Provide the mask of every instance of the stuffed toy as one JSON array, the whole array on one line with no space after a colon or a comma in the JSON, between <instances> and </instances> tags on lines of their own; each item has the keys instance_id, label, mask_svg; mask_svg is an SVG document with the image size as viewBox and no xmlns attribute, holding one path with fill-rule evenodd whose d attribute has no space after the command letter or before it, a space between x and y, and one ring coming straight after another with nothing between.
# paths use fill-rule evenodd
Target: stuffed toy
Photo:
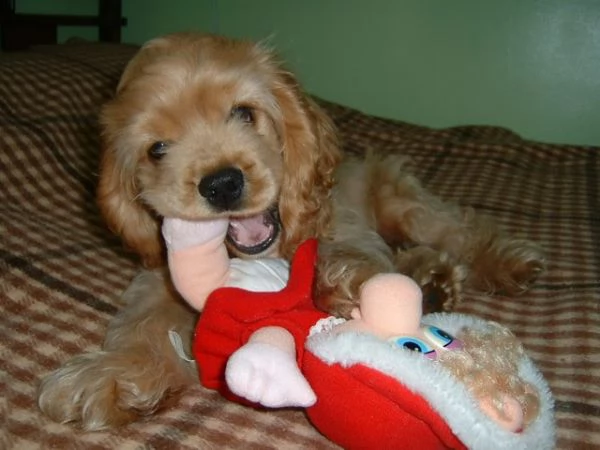
<instances>
[{"instance_id":1,"label":"stuffed toy","mask_svg":"<svg viewBox=\"0 0 600 450\"><path fill-rule=\"evenodd\" d=\"M197 325L193 347L194 358L198 364L200 380L205 387L218 390L227 398L244 403L258 404L269 407L299 406L306 407L316 403L315 395L299 368L302 360L304 345L311 326L326 315L314 308L312 301L312 284L317 243L311 239L297 250L291 269L282 259L266 258L254 260L229 259L224 242L228 227L227 219L208 221L193 221L165 218L162 231L167 245L168 263L174 285L185 300L202 313ZM293 276L288 283L290 271Z\"/></svg>"},{"instance_id":2,"label":"stuffed toy","mask_svg":"<svg viewBox=\"0 0 600 450\"><path fill-rule=\"evenodd\" d=\"M193 222L176 219L164 219L163 230L169 254L169 266L175 287L190 304L202 312L196 330L193 349L202 385L218 390L229 399L254 406L275 407L304 407L311 422L329 439L348 449L396 448L423 449L450 448L551 449L555 443L552 398L547 385L512 333L502 326L473 317L454 313L432 314L422 317L422 293L414 281L400 274L380 274L365 282L359 305L348 320L330 317L313 307L312 292L317 246L313 239L300 246L289 268L283 260L266 258L253 261L229 259L224 244L228 220Z\"/></svg>"}]
</instances>

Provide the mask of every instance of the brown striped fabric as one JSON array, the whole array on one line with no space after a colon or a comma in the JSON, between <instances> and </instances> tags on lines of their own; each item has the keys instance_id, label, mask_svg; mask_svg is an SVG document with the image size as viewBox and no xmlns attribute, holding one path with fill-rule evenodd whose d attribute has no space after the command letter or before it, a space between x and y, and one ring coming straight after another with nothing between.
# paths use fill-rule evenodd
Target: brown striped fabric
<instances>
[{"instance_id":1,"label":"brown striped fabric","mask_svg":"<svg viewBox=\"0 0 600 450\"><path fill-rule=\"evenodd\" d=\"M35 391L40 378L76 354L99 349L108 320L119 310L118 297L137 269L103 225L94 200L98 158L97 109L113 92L123 66L133 53L134 47L93 44L39 48L27 54L0 54L0 449L75 449L336 448L311 427L301 411L254 411L229 402L198 386L180 395L169 407L133 425L106 432L84 433L71 426L53 423L38 412ZM492 319L509 326L521 339L547 379L556 398L559 449L600 448L600 149L528 142L504 128L467 126L438 130L375 118L341 106L323 103L340 128L346 151L359 154L373 147L413 157L415 169L428 187L444 198L470 205L496 218L510 233L539 241L547 250L549 270L531 291L518 298L469 294L458 310Z\"/></svg>"}]
</instances>

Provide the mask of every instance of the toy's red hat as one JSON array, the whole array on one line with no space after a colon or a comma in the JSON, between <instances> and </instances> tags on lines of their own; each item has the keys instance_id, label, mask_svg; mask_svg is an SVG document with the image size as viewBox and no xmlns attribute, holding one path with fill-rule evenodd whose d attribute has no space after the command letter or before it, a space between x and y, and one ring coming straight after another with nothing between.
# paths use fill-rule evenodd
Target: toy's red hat
<instances>
[{"instance_id":1,"label":"toy's red hat","mask_svg":"<svg viewBox=\"0 0 600 450\"><path fill-rule=\"evenodd\" d=\"M357 365L347 368L337 365L329 366L311 353L307 352L304 359L304 369L318 398L318 402L306 412L315 426L326 436L346 449L396 449L401 448L420 449L466 449L447 424L429 405L422 397L412 392L396 380L364 365ZM312 374L327 373L327 376L310 376Z\"/></svg>"}]
</instances>

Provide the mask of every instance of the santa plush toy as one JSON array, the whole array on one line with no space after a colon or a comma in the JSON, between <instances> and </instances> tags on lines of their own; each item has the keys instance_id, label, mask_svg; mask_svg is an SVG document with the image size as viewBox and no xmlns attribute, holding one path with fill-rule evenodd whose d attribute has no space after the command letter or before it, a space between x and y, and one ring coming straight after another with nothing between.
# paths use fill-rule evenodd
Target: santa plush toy
<instances>
[{"instance_id":1,"label":"santa plush toy","mask_svg":"<svg viewBox=\"0 0 600 450\"><path fill-rule=\"evenodd\" d=\"M434 314L422 317L420 288L410 278L397 274L378 274L363 285L360 304L347 319L330 317L313 306L312 293L317 247L316 240L309 240L299 247L290 267L281 259L267 258L250 261L229 258L224 242L228 226L228 220L193 221L165 218L162 232L168 247L169 267L175 287L188 302L201 312L192 346L201 381L205 387L218 390L229 399L256 406L273 407L304 407L312 423L327 437L346 448L413 448L552 449L555 441L552 398L547 385L513 334L500 325L460 314Z\"/></svg>"}]
</instances>

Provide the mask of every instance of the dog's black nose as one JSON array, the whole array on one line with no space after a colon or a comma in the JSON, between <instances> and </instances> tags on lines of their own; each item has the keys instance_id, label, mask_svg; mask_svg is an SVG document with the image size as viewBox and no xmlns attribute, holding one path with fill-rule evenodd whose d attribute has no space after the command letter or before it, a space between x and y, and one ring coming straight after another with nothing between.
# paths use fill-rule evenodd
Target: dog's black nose
<instances>
[{"instance_id":1,"label":"dog's black nose","mask_svg":"<svg viewBox=\"0 0 600 450\"><path fill-rule=\"evenodd\" d=\"M236 209L243 192L244 184L244 176L240 169L233 167L227 167L202 178L199 184L198 189L201 195L213 206L221 210L229 210Z\"/></svg>"}]
</instances>

